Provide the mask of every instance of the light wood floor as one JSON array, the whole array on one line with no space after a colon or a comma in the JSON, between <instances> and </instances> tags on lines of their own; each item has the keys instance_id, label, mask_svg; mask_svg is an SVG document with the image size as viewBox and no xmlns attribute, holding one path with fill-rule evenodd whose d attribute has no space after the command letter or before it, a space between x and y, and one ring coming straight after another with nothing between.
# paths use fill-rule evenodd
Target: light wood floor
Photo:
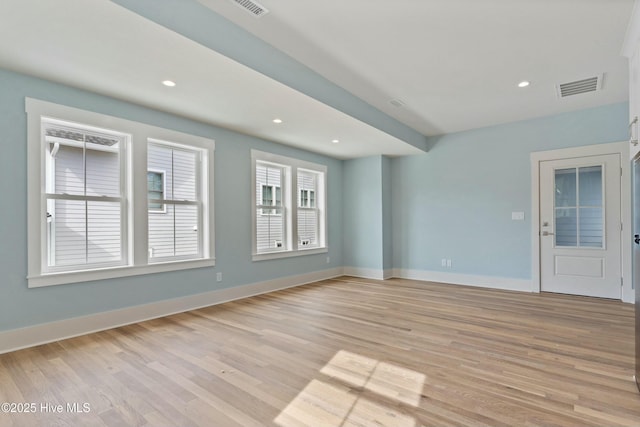
<instances>
[{"instance_id":1,"label":"light wood floor","mask_svg":"<svg viewBox=\"0 0 640 427\"><path fill-rule=\"evenodd\" d=\"M633 381L633 306L614 301L557 295L517 293L395 279L382 282L344 277L76 338L0 356L0 402L37 403L36 414L0 414L0 426L282 426L444 426L448 425L529 426L640 426L640 398ZM88 404L89 413L68 413L68 403ZM62 414L46 413L40 404L64 405Z\"/></svg>"}]
</instances>

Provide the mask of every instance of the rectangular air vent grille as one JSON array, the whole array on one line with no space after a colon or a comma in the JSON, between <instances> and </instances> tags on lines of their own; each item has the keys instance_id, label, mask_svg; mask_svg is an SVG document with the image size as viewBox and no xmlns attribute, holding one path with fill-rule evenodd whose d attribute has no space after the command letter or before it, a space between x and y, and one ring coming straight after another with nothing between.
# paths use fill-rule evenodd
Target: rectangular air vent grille
<instances>
[{"instance_id":1,"label":"rectangular air vent grille","mask_svg":"<svg viewBox=\"0 0 640 427\"><path fill-rule=\"evenodd\" d=\"M270 12L265 7L254 1L250 0L232 0L234 3L251 14L256 17L260 17Z\"/></svg>"},{"instance_id":2,"label":"rectangular air vent grille","mask_svg":"<svg viewBox=\"0 0 640 427\"><path fill-rule=\"evenodd\" d=\"M593 92L600 90L602 86L602 75L592 77L588 78L571 82L560 84L557 87L559 97L563 98L569 96L580 94L584 93Z\"/></svg>"}]
</instances>

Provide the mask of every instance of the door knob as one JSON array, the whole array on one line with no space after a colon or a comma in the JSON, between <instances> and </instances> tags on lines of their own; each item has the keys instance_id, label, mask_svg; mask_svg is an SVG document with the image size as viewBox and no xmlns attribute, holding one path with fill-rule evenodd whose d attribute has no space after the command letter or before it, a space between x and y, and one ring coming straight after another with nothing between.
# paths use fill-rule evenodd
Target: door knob
<instances>
[{"instance_id":1,"label":"door knob","mask_svg":"<svg viewBox=\"0 0 640 427\"><path fill-rule=\"evenodd\" d=\"M634 240L636 244L640 244L640 234L635 234L634 236Z\"/></svg>"}]
</instances>

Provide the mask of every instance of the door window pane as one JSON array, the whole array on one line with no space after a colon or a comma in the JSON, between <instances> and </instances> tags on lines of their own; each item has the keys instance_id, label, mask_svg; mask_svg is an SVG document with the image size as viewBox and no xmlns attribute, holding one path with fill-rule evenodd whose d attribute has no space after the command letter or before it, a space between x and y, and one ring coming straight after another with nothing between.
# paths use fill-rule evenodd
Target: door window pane
<instances>
[{"instance_id":1,"label":"door window pane","mask_svg":"<svg viewBox=\"0 0 640 427\"><path fill-rule=\"evenodd\" d=\"M604 247L604 225L603 182L602 165L586 167L561 169L556 170L554 178L555 206L555 240L556 246L571 247Z\"/></svg>"},{"instance_id":2,"label":"door window pane","mask_svg":"<svg viewBox=\"0 0 640 427\"><path fill-rule=\"evenodd\" d=\"M580 206L587 206L602 207L602 166L600 166L584 167L579 168L579 188Z\"/></svg>"},{"instance_id":3,"label":"door window pane","mask_svg":"<svg viewBox=\"0 0 640 427\"><path fill-rule=\"evenodd\" d=\"M588 207L579 209L579 228L580 232L579 237L580 246L585 247L603 247L603 209L599 207L592 208Z\"/></svg>"},{"instance_id":4,"label":"door window pane","mask_svg":"<svg viewBox=\"0 0 640 427\"><path fill-rule=\"evenodd\" d=\"M570 169L560 169L555 171L555 207L576 207L576 171L575 167Z\"/></svg>"},{"instance_id":5,"label":"door window pane","mask_svg":"<svg viewBox=\"0 0 640 427\"><path fill-rule=\"evenodd\" d=\"M562 208L560 209L556 209L555 214L555 222L556 226L555 233L556 246L569 246L576 247L578 242L577 235L577 208Z\"/></svg>"}]
</instances>

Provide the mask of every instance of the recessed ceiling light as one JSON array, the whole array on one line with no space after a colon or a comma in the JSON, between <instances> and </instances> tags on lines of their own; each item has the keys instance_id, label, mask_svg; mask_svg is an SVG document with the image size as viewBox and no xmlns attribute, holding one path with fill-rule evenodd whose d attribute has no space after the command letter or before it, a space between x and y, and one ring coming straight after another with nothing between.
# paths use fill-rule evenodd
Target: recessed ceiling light
<instances>
[{"instance_id":1,"label":"recessed ceiling light","mask_svg":"<svg viewBox=\"0 0 640 427\"><path fill-rule=\"evenodd\" d=\"M340 142L338 139L334 139L333 138L332 143L336 144Z\"/></svg>"},{"instance_id":2,"label":"recessed ceiling light","mask_svg":"<svg viewBox=\"0 0 640 427\"><path fill-rule=\"evenodd\" d=\"M278 118L274 118L276 119L273 119L273 123L279 124L282 123L282 120Z\"/></svg>"},{"instance_id":3,"label":"recessed ceiling light","mask_svg":"<svg viewBox=\"0 0 640 427\"><path fill-rule=\"evenodd\" d=\"M530 85L530 82L528 81L521 81L518 85L518 87L522 88L526 87Z\"/></svg>"},{"instance_id":4,"label":"recessed ceiling light","mask_svg":"<svg viewBox=\"0 0 640 427\"><path fill-rule=\"evenodd\" d=\"M176 85L176 83L170 80L165 80L161 83L164 85L168 87L175 87Z\"/></svg>"}]
</instances>

